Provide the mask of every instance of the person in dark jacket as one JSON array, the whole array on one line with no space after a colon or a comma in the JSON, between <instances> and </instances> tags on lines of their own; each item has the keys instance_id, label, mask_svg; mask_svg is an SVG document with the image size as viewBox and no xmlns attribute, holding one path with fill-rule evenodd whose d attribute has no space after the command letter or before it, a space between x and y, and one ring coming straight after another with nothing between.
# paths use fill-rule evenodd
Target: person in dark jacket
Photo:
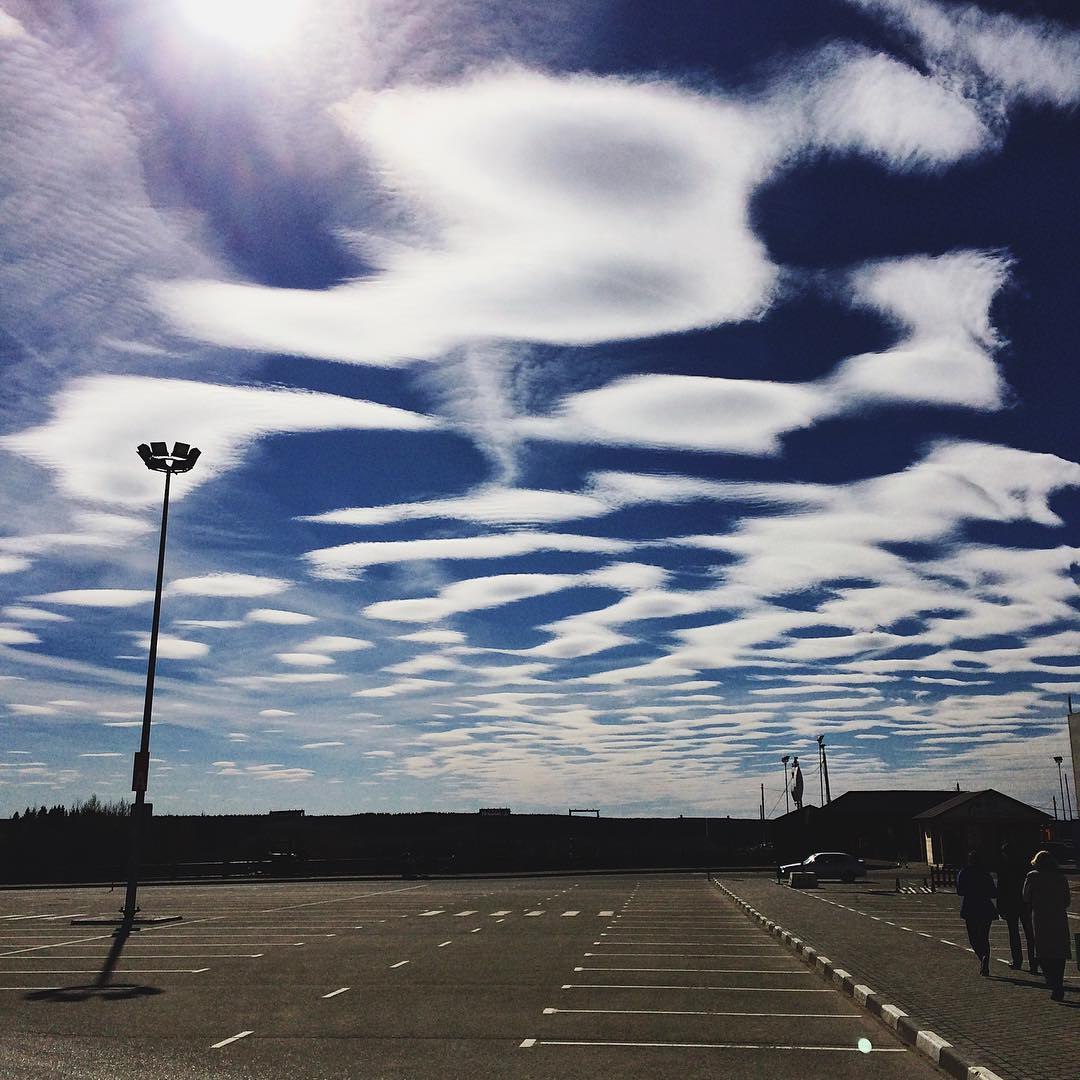
<instances>
[{"instance_id":1,"label":"person in dark jacket","mask_svg":"<svg viewBox=\"0 0 1080 1080\"><path fill-rule=\"evenodd\" d=\"M997 911L1008 927L1011 956L1010 968L1020 970L1023 965L1020 930L1022 926L1031 973L1037 973L1039 969L1031 918L1030 905L1023 900L1022 891L1025 876L1029 868L1026 859L1019 858L1007 842L1001 846L1001 855L997 875Z\"/></svg>"},{"instance_id":2,"label":"person in dark jacket","mask_svg":"<svg viewBox=\"0 0 1080 1080\"><path fill-rule=\"evenodd\" d=\"M980 972L983 976L989 975L990 952L989 934L992 923L997 917L994 899L997 890L992 876L983 866L979 853L973 850L969 853L966 865L957 874L956 891L962 898L960 914L966 925L969 942L979 962Z\"/></svg>"},{"instance_id":3,"label":"person in dark jacket","mask_svg":"<svg viewBox=\"0 0 1080 1080\"><path fill-rule=\"evenodd\" d=\"M1025 879L1022 892L1023 898L1031 905L1033 926L1038 954L1046 982L1051 990L1051 999L1057 1001L1064 1000L1064 974L1065 964L1071 953L1067 910L1070 906L1071 896L1068 881L1050 852L1040 850L1031 862L1032 869Z\"/></svg>"}]
</instances>

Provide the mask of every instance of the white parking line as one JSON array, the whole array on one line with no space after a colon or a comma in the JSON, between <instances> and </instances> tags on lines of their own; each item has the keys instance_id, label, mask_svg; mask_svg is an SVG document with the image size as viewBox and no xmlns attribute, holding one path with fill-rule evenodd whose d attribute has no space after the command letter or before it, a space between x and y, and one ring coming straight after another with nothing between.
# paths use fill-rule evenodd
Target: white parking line
<instances>
[{"instance_id":1,"label":"white parking line","mask_svg":"<svg viewBox=\"0 0 1080 1080\"><path fill-rule=\"evenodd\" d=\"M491 917L492 916L505 916L510 914L512 912L509 910L500 910L489 913Z\"/></svg>"},{"instance_id":2,"label":"white parking line","mask_svg":"<svg viewBox=\"0 0 1080 1080\"><path fill-rule=\"evenodd\" d=\"M399 968L410 963L410 960L404 960L391 965L391 969Z\"/></svg>"},{"instance_id":3,"label":"white parking line","mask_svg":"<svg viewBox=\"0 0 1080 1080\"><path fill-rule=\"evenodd\" d=\"M543 1010L544 1014L570 1013L575 1014L631 1015L663 1015L708 1016L757 1017L784 1018L840 1018L861 1020L863 1015L852 1013L801 1013L722 1011L661 1010L621 1010L599 1009L567 1009L550 1007Z\"/></svg>"},{"instance_id":4,"label":"white parking line","mask_svg":"<svg viewBox=\"0 0 1080 1080\"><path fill-rule=\"evenodd\" d=\"M543 910L533 910L525 912L525 917L532 917L541 916L546 912Z\"/></svg>"},{"instance_id":5,"label":"white parking line","mask_svg":"<svg viewBox=\"0 0 1080 1080\"><path fill-rule=\"evenodd\" d=\"M210 971L210 968L118 968L112 973L119 975L131 975L135 974L146 975L200 975L205 971ZM4 971L4 975L99 975L101 971L97 968L40 968L36 970L20 971L16 967L8 971Z\"/></svg>"},{"instance_id":6,"label":"white parking line","mask_svg":"<svg viewBox=\"0 0 1080 1080\"><path fill-rule=\"evenodd\" d=\"M583 967L579 966L572 969L576 972L585 971L653 972L666 972L739 973L799 975L811 975L815 973L805 968L784 970L766 969L716 969L653 967Z\"/></svg>"},{"instance_id":7,"label":"white parking line","mask_svg":"<svg viewBox=\"0 0 1080 1080\"><path fill-rule=\"evenodd\" d=\"M763 954L751 953L675 953L653 952L617 952L611 951L600 953L588 951L582 954L587 957L608 957L623 956L646 957L669 957L722 958L757 959L767 958L787 961L788 953L767 953Z\"/></svg>"},{"instance_id":8,"label":"white parking line","mask_svg":"<svg viewBox=\"0 0 1080 1080\"><path fill-rule=\"evenodd\" d=\"M435 909L431 910L425 911L419 913L419 917L428 917L433 916L444 913L444 909Z\"/></svg>"},{"instance_id":9,"label":"white parking line","mask_svg":"<svg viewBox=\"0 0 1080 1080\"><path fill-rule=\"evenodd\" d=\"M253 1033L253 1030L244 1030L233 1036L211 1045L211 1047L209 1048L218 1049L235 1042Z\"/></svg>"},{"instance_id":10,"label":"white parking line","mask_svg":"<svg viewBox=\"0 0 1080 1080\"><path fill-rule=\"evenodd\" d=\"M529 1045L552 1046L594 1046L636 1048L677 1048L746 1050L805 1051L868 1053L873 1052L896 1053L908 1052L906 1047L872 1047L868 1050L863 1050L858 1046L792 1045L768 1044L708 1043L652 1042L631 1042L588 1040L525 1040Z\"/></svg>"},{"instance_id":11,"label":"white parking line","mask_svg":"<svg viewBox=\"0 0 1080 1080\"><path fill-rule=\"evenodd\" d=\"M430 888L428 884L418 885L358 894L348 896L279 907L275 908L259 909L259 913L266 913L304 908L335 903L342 903L350 900L359 899L370 896L378 896Z\"/></svg>"},{"instance_id":12,"label":"white parking line","mask_svg":"<svg viewBox=\"0 0 1080 1080\"><path fill-rule=\"evenodd\" d=\"M449 940L441 943L436 947L441 948L448 946L453 942Z\"/></svg>"},{"instance_id":13,"label":"white parking line","mask_svg":"<svg viewBox=\"0 0 1080 1080\"><path fill-rule=\"evenodd\" d=\"M454 917L464 917L472 915L478 912L474 909L469 910L465 910L458 912L454 913Z\"/></svg>"},{"instance_id":14,"label":"white parking line","mask_svg":"<svg viewBox=\"0 0 1080 1080\"><path fill-rule=\"evenodd\" d=\"M837 992L833 989L777 988L757 987L682 985L648 984L563 984L561 989L622 989L679 990L683 991L694 990L749 992L786 993L816 993L833 994Z\"/></svg>"},{"instance_id":15,"label":"white parking line","mask_svg":"<svg viewBox=\"0 0 1080 1080\"><path fill-rule=\"evenodd\" d=\"M324 999L327 999L335 997L348 991L351 988L346 986L320 996Z\"/></svg>"},{"instance_id":16,"label":"white parking line","mask_svg":"<svg viewBox=\"0 0 1080 1080\"><path fill-rule=\"evenodd\" d=\"M576 916L580 914L580 910L568 910L563 913L561 917L571 917Z\"/></svg>"},{"instance_id":17,"label":"white parking line","mask_svg":"<svg viewBox=\"0 0 1080 1080\"><path fill-rule=\"evenodd\" d=\"M615 914L613 910L602 910L598 912L599 916L612 916Z\"/></svg>"}]
</instances>

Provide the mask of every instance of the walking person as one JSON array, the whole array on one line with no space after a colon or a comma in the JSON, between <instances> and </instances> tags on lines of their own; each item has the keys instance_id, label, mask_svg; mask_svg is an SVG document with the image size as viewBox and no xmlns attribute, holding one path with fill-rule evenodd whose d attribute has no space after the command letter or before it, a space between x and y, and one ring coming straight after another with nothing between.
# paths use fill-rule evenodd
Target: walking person
<instances>
[{"instance_id":1,"label":"walking person","mask_svg":"<svg viewBox=\"0 0 1080 1080\"><path fill-rule=\"evenodd\" d=\"M1028 860L1018 857L1007 841L1002 844L1000 860L997 875L997 911L1008 927L1011 956L1010 967L1015 971L1023 968L1023 956L1020 931L1022 927L1030 969L1034 975L1039 969L1031 918L1030 905L1023 900L1022 892L1025 876L1029 869Z\"/></svg>"},{"instance_id":2,"label":"walking person","mask_svg":"<svg viewBox=\"0 0 1080 1080\"><path fill-rule=\"evenodd\" d=\"M989 976L990 950L989 935L992 922L998 917L994 904L994 899L997 890L992 876L984 867L979 853L973 849L968 855L967 862L957 875L956 891L962 898L960 914L966 925L969 942L979 962L981 975Z\"/></svg>"},{"instance_id":3,"label":"walking person","mask_svg":"<svg viewBox=\"0 0 1080 1080\"><path fill-rule=\"evenodd\" d=\"M1067 910L1070 905L1071 897L1068 881L1050 852L1044 850L1037 853L1031 862L1032 869L1025 878L1021 895L1031 906L1033 928L1038 957L1046 982L1051 990L1051 999L1058 1002L1064 999L1064 972L1066 960L1071 956Z\"/></svg>"}]
</instances>

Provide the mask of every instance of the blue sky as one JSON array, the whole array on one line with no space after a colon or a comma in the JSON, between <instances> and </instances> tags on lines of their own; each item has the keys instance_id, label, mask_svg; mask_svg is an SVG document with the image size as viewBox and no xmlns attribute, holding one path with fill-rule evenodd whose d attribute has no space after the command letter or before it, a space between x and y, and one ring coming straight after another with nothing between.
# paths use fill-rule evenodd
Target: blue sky
<instances>
[{"instance_id":1,"label":"blue sky","mask_svg":"<svg viewBox=\"0 0 1080 1080\"><path fill-rule=\"evenodd\" d=\"M305 807L309 812L598 806L607 814L754 814L762 781L768 810L783 806L781 754L816 762L815 736L826 735L834 793L852 787L995 787L1049 809L1069 693L1080 695L1075 339L1080 21L1069 3L876 0L495 4L454 0L0 2L0 812L88 797L126 798L141 712L162 484L135 456L138 442L186 440L204 456L174 487L149 795L160 813Z\"/></svg>"}]
</instances>

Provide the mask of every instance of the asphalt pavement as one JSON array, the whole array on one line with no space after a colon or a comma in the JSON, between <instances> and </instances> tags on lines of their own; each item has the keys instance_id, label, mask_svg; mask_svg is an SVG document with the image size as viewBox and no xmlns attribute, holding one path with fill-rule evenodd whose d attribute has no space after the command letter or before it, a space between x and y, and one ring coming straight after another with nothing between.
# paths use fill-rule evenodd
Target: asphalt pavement
<instances>
[{"instance_id":1,"label":"asphalt pavement","mask_svg":"<svg viewBox=\"0 0 1080 1080\"><path fill-rule=\"evenodd\" d=\"M201 1078L452 1078L761 1077L792 1073L832 1080L938 1077L939 1072L752 922L700 874L646 874L528 879L188 885L142 889L143 914L181 914L183 921L155 926L131 935L107 988L93 986L112 941L110 927L72 925L70 920L116 912L123 893L70 887L0 892L0 1052L5 1080L50 1080L58 1075L105 1080Z\"/></svg>"}]
</instances>

